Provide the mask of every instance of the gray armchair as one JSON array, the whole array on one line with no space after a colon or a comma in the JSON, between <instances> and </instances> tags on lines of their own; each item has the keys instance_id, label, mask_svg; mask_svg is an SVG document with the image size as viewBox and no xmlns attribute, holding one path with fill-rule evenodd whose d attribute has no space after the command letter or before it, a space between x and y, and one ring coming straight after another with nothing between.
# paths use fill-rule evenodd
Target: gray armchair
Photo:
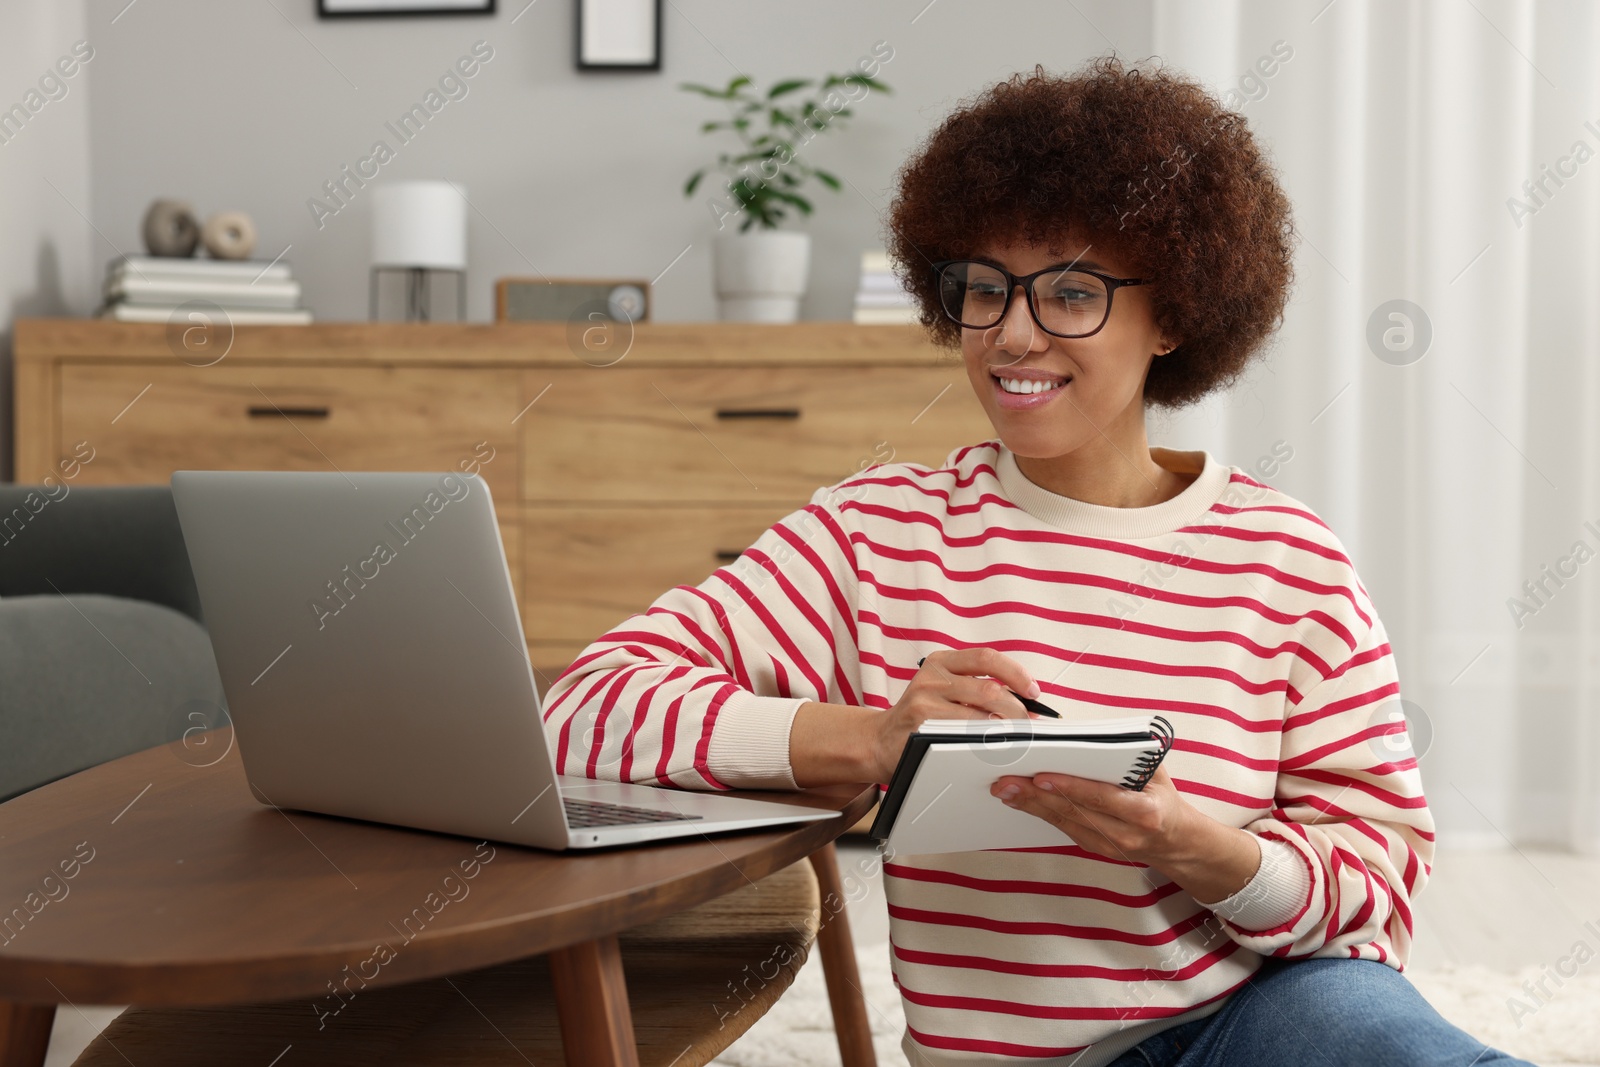
<instances>
[{"instance_id":1,"label":"gray armchair","mask_svg":"<svg viewBox=\"0 0 1600 1067\"><path fill-rule=\"evenodd\" d=\"M72 488L62 482L48 495L38 486L0 485L0 801L101 762L181 737L188 727L224 719L222 690L171 495L167 486Z\"/></svg>"}]
</instances>

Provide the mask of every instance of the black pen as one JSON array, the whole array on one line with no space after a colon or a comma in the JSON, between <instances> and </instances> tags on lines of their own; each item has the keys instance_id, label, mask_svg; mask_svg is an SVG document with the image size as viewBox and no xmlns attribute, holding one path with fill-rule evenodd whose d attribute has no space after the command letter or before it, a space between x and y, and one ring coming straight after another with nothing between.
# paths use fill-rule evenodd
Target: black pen
<instances>
[{"instance_id":1,"label":"black pen","mask_svg":"<svg viewBox=\"0 0 1600 1067\"><path fill-rule=\"evenodd\" d=\"M1012 693L1024 706L1029 711L1049 717L1061 719L1060 713L1034 699L1026 697L1016 693L1007 686L1007 691ZM918 668L922 667L926 657L918 661Z\"/></svg>"}]
</instances>

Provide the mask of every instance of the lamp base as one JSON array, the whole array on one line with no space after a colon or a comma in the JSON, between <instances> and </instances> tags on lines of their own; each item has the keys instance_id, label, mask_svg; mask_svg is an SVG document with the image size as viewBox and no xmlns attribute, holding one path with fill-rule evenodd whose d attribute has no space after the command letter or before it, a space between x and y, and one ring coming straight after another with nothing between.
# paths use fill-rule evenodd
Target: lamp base
<instances>
[{"instance_id":1,"label":"lamp base","mask_svg":"<svg viewBox=\"0 0 1600 1067\"><path fill-rule=\"evenodd\" d=\"M427 322L432 321L463 321L466 316L466 271L417 267L389 266L373 266L370 273L369 294L369 318L373 321ZM440 299L441 295L454 292L454 306L443 311L439 305L451 303L448 299ZM453 287L447 283L452 275L455 281Z\"/></svg>"}]
</instances>

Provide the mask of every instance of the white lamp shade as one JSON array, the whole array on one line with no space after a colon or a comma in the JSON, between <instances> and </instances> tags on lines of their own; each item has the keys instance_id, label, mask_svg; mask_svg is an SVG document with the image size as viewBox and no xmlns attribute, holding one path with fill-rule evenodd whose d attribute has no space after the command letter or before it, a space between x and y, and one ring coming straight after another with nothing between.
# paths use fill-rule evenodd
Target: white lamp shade
<instances>
[{"instance_id":1,"label":"white lamp shade","mask_svg":"<svg viewBox=\"0 0 1600 1067\"><path fill-rule=\"evenodd\" d=\"M467 204L464 194L449 182L418 180L390 182L375 186L372 191L373 217L372 262L374 266L411 267L464 271L466 267Z\"/></svg>"}]
</instances>

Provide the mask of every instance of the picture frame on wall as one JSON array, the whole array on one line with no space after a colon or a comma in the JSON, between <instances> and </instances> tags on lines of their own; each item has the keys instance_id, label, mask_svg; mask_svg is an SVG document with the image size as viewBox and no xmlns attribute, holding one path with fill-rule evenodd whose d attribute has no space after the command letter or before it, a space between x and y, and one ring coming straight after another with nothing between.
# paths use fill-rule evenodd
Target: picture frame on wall
<instances>
[{"instance_id":1,"label":"picture frame on wall","mask_svg":"<svg viewBox=\"0 0 1600 1067\"><path fill-rule=\"evenodd\" d=\"M497 0L318 0L317 9L320 18L390 17L420 15L491 15L495 13Z\"/></svg>"},{"instance_id":2,"label":"picture frame on wall","mask_svg":"<svg viewBox=\"0 0 1600 1067\"><path fill-rule=\"evenodd\" d=\"M576 67L581 71L659 71L661 67L662 39L662 0L576 0L575 35Z\"/></svg>"}]
</instances>

